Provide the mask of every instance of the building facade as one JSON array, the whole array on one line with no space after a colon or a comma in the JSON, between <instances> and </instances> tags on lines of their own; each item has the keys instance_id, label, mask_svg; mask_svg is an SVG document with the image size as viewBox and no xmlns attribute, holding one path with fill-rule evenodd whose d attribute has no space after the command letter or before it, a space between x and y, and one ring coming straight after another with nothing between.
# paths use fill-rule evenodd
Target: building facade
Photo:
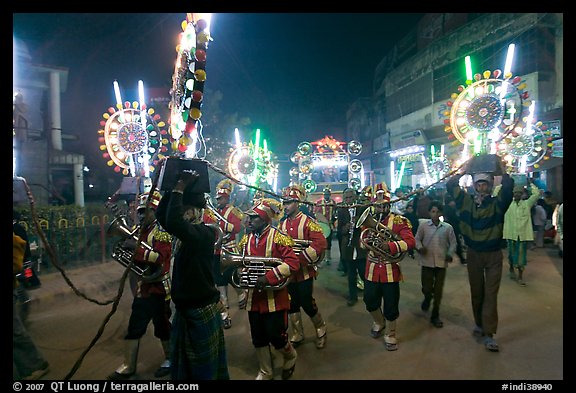
<instances>
[{"instance_id":1,"label":"building facade","mask_svg":"<svg viewBox=\"0 0 576 393\"><path fill-rule=\"evenodd\" d=\"M365 148L361 159L371 167L371 182L385 181L390 185L393 175L398 181L398 169L404 161L403 177L399 185L413 187L424 180L425 167L417 151L429 152L433 145L437 152L441 147L448 160L454 163L462 149L462 145L450 139L445 130L445 112L449 109L446 104L459 85L463 85L466 79L464 58L470 55L474 63L474 72L482 73L486 70L503 69L508 45L514 42L516 51L512 72L526 81L529 98L537 102L535 118L543 122L552 131L552 138L557 150L552 156L541 161L532 175L540 180L540 186L561 197L563 191L562 179L563 165L561 148L563 137L563 14L550 13L442 14L425 14L414 30L395 45L394 50L381 60L375 71L373 97L360 99L347 112L348 133L359 137Z\"/></svg>"}]
</instances>

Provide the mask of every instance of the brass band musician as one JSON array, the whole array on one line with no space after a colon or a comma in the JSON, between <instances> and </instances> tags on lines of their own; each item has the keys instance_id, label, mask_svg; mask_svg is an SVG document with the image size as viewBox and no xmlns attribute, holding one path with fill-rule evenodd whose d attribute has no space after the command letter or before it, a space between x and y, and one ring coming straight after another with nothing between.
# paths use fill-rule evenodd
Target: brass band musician
<instances>
[{"instance_id":1,"label":"brass band musician","mask_svg":"<svg viewBox=\"0 0 576 393\"><path fill-rule=\"evenodd\" d=\"M357 192L351 188L346 188L343 192L343 204L338 206L337 215L338 219L337 224L340 249L341 259L344 268L348 279L348 293L347 306L354 306L358 300L358 279L359 275L363 280L366 251L360 247L359 240L360 230L355 227L355 222L365 208L358 206L353 206L358 202L363 203L364 199L357 201ZM364 189L362 195L363 198L367 198L368 189Z\"/></svg>"},{"instance_id":2,"label":"brass band musician","mask_svg":"<svg viewBox=\"0 0 576 393\"><path fill-rule=\"evenodd\" d=\"M365 270L364 302L367 310L375 320L369 334L375 339L380 337L384 333L385 348L389 351L394 351L398 349L398 343L396 335L396 321L399 315L400 288L399 284L403 279L399 264L394 260L389 260L383 255L370 250L367 256ZM382 241L382 251L391 255L404 253L415 247L415 240L409 220L404 217L390 212L390 194L384 182L375 188L383 194L375 200L374 211L374 217L377 222L387 228L401 240ZM365 248L365 244L361 242L361 246Z\"/></svg>"},{"instance_id":3,"label":"brass band musician","mask_svg":"<svg viewBox=\"0 0 576 393\"><path fill-rule=\"evenodd\" d=\"M336 206L337 204L335 200L331 198L331 191L329 187L325 187L323 191L323 197L317 201L314 207L314 214L319 223L324 223L320 225L327 225L329 230L326 238L327 244L326 253L324 259L326 265L330 265L331 261L331 253L332 239L335 228L334 225L336 218Z\"/></svg>"},{"instance_id":4,"label":"brass band musician","mask_svg":"<svg viewBox=\"0 0 576 393\"><path fill-rule=\"evenodd\" d=\"M242 219L243 213L237 208L229 203L231 194L234 187L233 183L228 179L224 179L217 184L216 189L216 199L217 205L215 211L225 220L219 220L213 212L209 209L204 209L204 222L208 224L211 223L217 223L223 231L224 237L221 247L214 248L214 276L215 282L220 294L220 298L226 309L221 314L225 330L228 329L233 325L228 311L229 307L228 296L228 286L233 269L229 269L222 273L221 270L221 249L223 248L229 252L238 253L237 241L236 237L242 228ZM246 294L243 289L238 289L239 305L245 307Z\"/></svg>"},{"instance_id":5,"label":"brass band musician","mask_svg":"<svg viewBox=\"0 0 576 393\"><path fill-rule=\"evenodd\" d=\"M301 185L292 185L284 189L283 195L284 201L285 217L280 224L280 230L294 239L310 241L310 245L305 245L298 254L301 267L292 277L291 282L287 285L290 296L289 325L290 334L289 338L294 346L298 346L304 339L303 323L300 309L302 308L311 319L316 330L316 346L319 350L325 347L327 337L326 324L318 310L316 302L313 296L313 285L317 275L315 263L320 260L326 249L326 240L321 228L315 220L307 216L299 210L299 203L306 200L306 192Z\"/></svg>"},{"instance_id":6,"label":"brass band musician","mask_svg":"<svg viewBox=\"0 0 576 393\"><path fill-rule=\"evenodd\" d=\"M277 258L281 262L258 277L256 287L248 289L248 299L247 306L252 342L256 350L259 366L259 371L256 380L273 379L273 373L272 360L269 345L273 345L283 356L282 379L290 378L295 368L297 354L287 336L288 320L287 315L290 305L288 289L285 285L279 289L266 289L267 286L275 286L286 280L300 268L299 260L293 248L294 240L288 236L283 234L276 228L271 226L271 222L278 219L281 214L281 203L271 198L263 198L245 213L249 218L246 235L240 240L239 247L246 257L254 256L259 257Z\"/></svg>"},{"instance_id":7,"label":"brass band musician","mask_svg":"<svg viewBox=\"0 0 576 393\"><path fill-rule=\"evenodd\" d=\"M162 275L151 283L140 278L137 282L127 332L125 337L124 362L108 378L112 380L127 379L134 374L136 370L140 339L146 332L148 324L152 321L154 328L154 335L160 339L165 356L165 360L156 372L154 377L162 377L170 374L170 336L171 326L170 319L171 315L170 302L170 264L172 243L170 234L165 231L156 220L154 214L161 197L159 191L154 191L147 210L149 193L141 194L138 201L137 210L137 215L140 222L140 237L143 242L151 246L152 250L137 245L137 241L131 238L124 241L123 247L134 251L134 263L145 264L157 264L162 270Z\"/></svg>"}]
</instances>

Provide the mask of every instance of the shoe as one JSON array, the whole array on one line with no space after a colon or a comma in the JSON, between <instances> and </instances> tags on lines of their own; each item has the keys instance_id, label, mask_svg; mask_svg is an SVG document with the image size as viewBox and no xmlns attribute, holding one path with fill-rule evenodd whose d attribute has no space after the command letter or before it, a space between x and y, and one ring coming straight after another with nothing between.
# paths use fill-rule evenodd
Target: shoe
<instances>
[{"instance_id":1,"label":"shoe","mask_svg":"<svg viewBox=\"0 0 576 393\"><path fill-rule=\"evenodd\" d=\"M357 303L357 299L349 299L347 302L347 306L353 306Z\"/></svg>"},{"instance_id":2,"label":"shoe","mask_svg":"<svg viewBox=\"0 0 576 393\"><path fill-rule=\"evenodd\" d=\"M526 283L521 279L518 279L517 281L520 286L525 287L526 287Z\"/></svg>"},{"instance_id":3,"label":"shoe","mask_svg":"<svg viewBox=\"0 0 576 393\"><path fill-rule=\"evenodd\" d=\"M442 328L443 326L443 322L438 318L432 318L430 321L433 326L437 328Z\"/></svg>"},{"instance_id":4,"label":"shoe","mask_svg":"<svg viewBox=\"0 0 576 393\"><path fill-rule=\"evenodd\" d=\"M40 369L36 370L29 375L23 378L23 380L37 380L44 376L45 375L50 371L48 362L44 362L44 363Z\"/></svg>"},{"instance_id":5,"label":"shoe","mask_svg":"<svg viewBox=\"0 0 576 393\"><path fill-rule=\"evenodd\" d=\"M223 320L224 329L230 329L232 325L231 318L228 317Z\"/></svg>"},{"instance_id":6,"label":"shoe","mask_svg":"<svg viewBox=\"0 0 576 393\"><path fill-rule=\"evenodd\" d=\"M487 350L491 351L492 352L499 352L499 348L498 344L494 338L488 335L484 341L484 344Z\"/></svg>"},{"instance_id":7,"label":"shoe","mask_svg":"<svg viewBox=\"0 0 576 393\"><path fill-rule=\"evenodd\" d=\"M427 312L429 310L431 301L431 298L429 298L425 297L421 305L421 307L422 311Z\"/></svg>"},{"instance_id":8,"label":"shoe","mask_svg":"<svg viewBox=\"0 0 576 393\"><path fill-rule=\"evenodd\" d=\"M517 280L517 276L516 276L515 272L511 271L509 273L509 278L512 280Z\"/></svg>"},{"instance_id":9,"label":"shoe","mask_svg":"<svg viewBox=\"0 0 576 393\"><path fill-rule=\"evenodd\" d=\"M475 328L473 330L473 336L476 337L483 337L484 335L483 329L481 327L477 326L475 326Z\"/></svg>"},{"instance_id":10,"label":"shoe","mask_svg":"<svg viewBox=\"0 0 576 393\"><path fill-rule=\"evenodd\" d=\"M168 367L164 367L162 366L157 369L154 374L155 379L156 378L159 378L164 377L170 374L170 367L168 364Z\"/></svg>"},{"instance_id":11,"label":"shoe","mask_svg":"<svg viewBox=\"0 0 576 393\"><path fill-rule=\"evenodd\" d=\"M375 339L376 339L382 336L384 331L384 327L383 327L379 329L377 328L380 326L375 323L373 323L373 325L370 331L370 336Z\"/></svg>"}]
</instances>

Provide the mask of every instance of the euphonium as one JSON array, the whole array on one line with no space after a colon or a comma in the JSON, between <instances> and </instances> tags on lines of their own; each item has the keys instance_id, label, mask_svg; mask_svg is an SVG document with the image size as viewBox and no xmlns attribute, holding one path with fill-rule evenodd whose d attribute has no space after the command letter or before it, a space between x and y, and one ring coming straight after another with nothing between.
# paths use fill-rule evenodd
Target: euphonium
<instances>
[{"instance_id":1,"label":"euphonium","mask_svg":"<svg viewBox=\"0 0 576 393\"><path fill-rule=\"evenodd\" d=\"M221 273L230 268L235 268L235 272L232 276L231 283L235 288L240 288L247 289L256 287L256 282L259 276L264 275L270 270L282 263L280 258L269 257L249 256L231 253L222 249L221 258ZM266 286L265 289L277 290L282 288L288 284L289 280L287 279L278 284Z\"/></svg>"},{"instance_id":2,"label":"euphonium","mask_svg":"<svg viewBox=\"0 0 576 393\"><path fill-rule=\"evenodd\" d=\"M360 241L364 246L367 249L382 257L387 261L396 263L401 261L408 252L405 252L394 254L384 250L383 243L393 241L397 241L402 240L399 235L393 232L387 227L374 219L370 213L371 208L367 208L358 219L356 223L356 228L363 226L367 227L360 233Z\"/></svg>"},{"instance_id":3,"label":"euphonium","mask_svg":"<svg viewBox=\"0 0 576 393\"><path fill-rule=\"evenodd\" d=\"M107 234L109 237L114 236L119 236L123 238L115 244L112 254L112 258L126 267L130 267L131 271L135 273L142 278L143 281L147 282L151 282L161 277L163 272L163 267L155 264L147 264L142 267L142 264L132 263L134 251L130 249L123 247L122 244L126 239L133 239L138 241L138 234L141 226L136 226L135 230L130 230L130 229L123 214L113 220L110 224L107 230ZM140 245L149 251L154 250L151 246L144 242L141 242Z\"/></svg>"}]
</instances>

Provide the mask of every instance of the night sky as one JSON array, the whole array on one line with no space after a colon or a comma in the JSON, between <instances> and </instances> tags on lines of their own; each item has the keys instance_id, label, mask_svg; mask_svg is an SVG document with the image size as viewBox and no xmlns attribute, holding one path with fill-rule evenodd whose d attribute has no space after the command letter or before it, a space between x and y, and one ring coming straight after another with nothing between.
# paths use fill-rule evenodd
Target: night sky
<instances>
[{"instance_id":1,"label":"night sky","mask_svg":"<svg viewBox=\"0 0 576 393\"><path fill-rule=\"evenodd\" d=\"M251 119L253 128L260 127L269 141L269 146L276 154L286 155L294 151L298 143L304 140L314 141L326 135L344 137L346 109L358 98L371 96L374 70L377 65L399 39L414 27L423 14L389 13L292 13L219 13L213 15L211 33L213 40L209 45L207 53L205 93L218 90L223 93L222 108L227 113L236 112ZM113 81L117 79L123 92L136 91L138 79L142 79L147 87L170 87L176 56L175 50L185 13L163 14L93 13L39 14L13 14L13 32L19 39L32 40L31 49L35 63L69 68L68 90L62 96L62 124L64 133L80 135L80 144L72 147L86 155L88 164L99 155L97 132L102 113L114 103ZM138 98L125 96L132 101Z\"/></svg>"}]
</instances>

